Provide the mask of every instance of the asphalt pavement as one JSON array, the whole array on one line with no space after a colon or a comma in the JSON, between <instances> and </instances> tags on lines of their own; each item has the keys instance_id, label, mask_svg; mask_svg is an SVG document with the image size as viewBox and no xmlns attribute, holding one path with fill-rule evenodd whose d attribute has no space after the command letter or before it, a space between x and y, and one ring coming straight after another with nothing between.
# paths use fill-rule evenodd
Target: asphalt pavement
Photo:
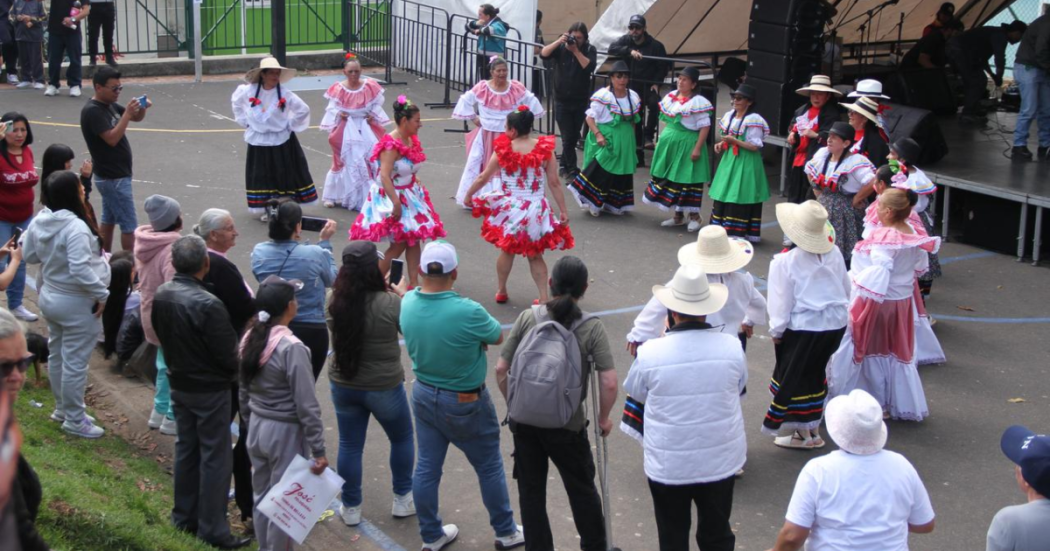
<instances>
[{"instance_id":1,"label":"asphalt pavement","mask_svg":"<svg viewBox=\"0 0 1050 551\"><path fill-rule=\"evenodd\" d=\"M939 321L935 328L949 362L920 369L932 415L921 423L890 422L888 448L903 454L915 465L931 495L938 523L933 534L910 537L912 550L982 549L988 524L997 509L1024 499L1014 483L1013 466L999 451L999 436L1007 426L1020 423L1045 432L1050 424L1050 294L1047 269L950 241L940 250L945 275L936 281L928 308ZM146 93L154 103L143 123L134 123L128 135L135 155L134 187L140 222L147 222L141 205L146 197L157 192L181 201L187 233L204 209L218 206L232 211L240 236L229 256L253 284L248 258L253 245L266 239L266 227L247 212L244 191L245 146L228 101L237 81L216 79L201 84L159 79L124 82L122 102ZM676 249L696 238L681 228L660 228L665 214L639 201L649 174L641 168L634 179L639 208L627 216L591 218L569 201L576 249L547 255L549 265L565 253L579 256L587 263L593 281L580 306L601 315L613 345L619 378L623 381L632 363L623 342L637 312L650 297L652 285L666 282L677 268ZM424 108L421 140L429 157L420 174L461 258L456 290L480 302L500 321L509 325L536 295L526 264L519 260L509 281L510 303L494 303L496 249L479 237L480 222L452 202L465 158L464 136L462 123L448 120L451 110ZM765 388L773 367L773 347L764 328L757 328L748 350L750 381L744 407L749 450L745 476L736 482L733 518L738 550L769 549L782 522L797 474L808 459L835 449L831 443L820 453L780 449L758 431L768 403ZM415 550L420 544L416 520L390 518L391 489L387 458L389 446L381 428L373 422L365 452L364 516L369 522L358 530L336 525L323 548ZM617 430L607 439L615 544L626 550L657 550L656 531L640 446ZM462 454L452 450L446 462L441 494L443 521L460 525L460 537L452 549L491 549L493 538L473 471ZM32 120L37 160L50 143L66 143L83 159L87 151L77 122L85 98L45 97L37 91L6 90L0 94L3 111L19 110ZM558 549L576 549L579 541L556 469L550 471L548 507ZM773 209L776 198L765 205L763 239L748 270L764 282L771 257L782 249ZM327 134L315 128L299 135L319 188L331 163ZM388 102L402 92L418 104L441 100L441 86L406 74L396 75L408 84L388 87ZM326 101L321 94L334 77L297 80L293 86L313 110L312 125L320 121ZM325 420L330 463L336 464L338 437L326 373L316 385ZM340 226L332 245L338 253L356 214L342 209L326 209L317 203L304 207L306 214L334 218ZM504 431L501 440L512 504L517 509L510 433ZM414 380L408 355L403 356L408 388ZM499 347L491 347L488 365L494 366ZM767 164L772 185L779 162ZM502 397L494 397L501 418L505 409ZM97 212L101 213L100 197L91 197ZM494 375L488 381L495 394Z\"/></svg>"}]
</instances>

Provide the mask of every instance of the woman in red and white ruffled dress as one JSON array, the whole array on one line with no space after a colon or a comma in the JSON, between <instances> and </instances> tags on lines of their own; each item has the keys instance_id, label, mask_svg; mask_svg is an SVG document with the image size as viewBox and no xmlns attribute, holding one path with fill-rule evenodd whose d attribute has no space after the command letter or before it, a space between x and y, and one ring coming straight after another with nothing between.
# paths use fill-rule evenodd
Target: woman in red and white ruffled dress
<instances>
[{"instance_id":1,"label":"woman in red and white ruffled dress","mask_svg":"<svg viewBox=\"0 0 1050 551\"><path fill-rule=\"evenodd\" d=\"M417 285L422 242L447 236L440 218L432 204L428 190L420 183L417 174L426 157L417 135L421 125L419 108L402 95L395 100L393 108L396 131L386 135L375 145L370 160L372 177L369 190L359 214L349 232L350 240L385 241L391 242L380 262L380 268L387 274L392 260L405 253L407 265L405 271L410 289Z\"/></svg>"},{"instance_id":2,"label":"woman in red and white ruffled dress","mask_svg":"<svg viewBox=\"0 0 1050 551\"><path fill-rule=\"evenodd\" d=\"M528 257L531 274L538 289L539 299L533 304L546 303L548 299L548 270L542 254L547 250L566 250L574 247L574 239L570 230L564 195L557 173L557 162L553 154L555 143L553 136L530 137L534 116L524 105L506 117L506 131L494 140L494 153L483 171L465 192L463 205L472 207L474 217L484 217L481 234L483 238L501 250L497 263L498 291L494 300L501 304L508 301L507 283L515 255ZM500 190L473 196L493 178L501 185ZM549 188L560 214L559 219L555 217L545 196Z\"/></svg>"},{"instance_id":3,"label":"woman in red and white ruffled dress","mask_svg":"<svg viewBox=\"0 0 1050 551\"><path fill-rule=\"evenodd\" d=\"M323 95L329 102L320 125L321 130L329 133L328 139L332 152L332 166L326 176L322 198L325 207L341 206L351 210L360 210L368 191L370 179L368 164L374 147L385 134L384 125L391 121L383 110L384 98L383 88L376 80L361 76L361 65L354 54L348 53L345 59L343 70L346 80L332 84Z\"/></svg>"},{"instance_id":4,"label":"woman in red and white ruffled dress","mask_svg":"<svg viewBox=\"0 0 1050 551\"><path fill-rule=\"evenodd\" d=\"M489 64L492 78L478 83L460 97L452 114L453 118L466 121L472 121L476 128L467 134L467 159L455 198L457 204L463 205L467 190L486 166L494 151L493 142L496 137L503 134L507 117L520 106L525 106L537 117L544 116L545 110L537 98L520 82L509 79L507 60L493 55ZM485 193L500 191L501 187L498 179L492 178L480 192Z\"/></svg>"},{"instance_id":5,"label":"woman in red and white ruffled dress","mask_svg":"<svg viewBox=\"0 0 1050 551\"><path fill-rule=\"evenodd\" d=\"M882 225L855 246L850 274L854 286L848 327L840 346L829 362L827 370L830 397L847 394L857 388L865 390L880 402L887 418L921 422L929 413L917 367L915 278L929 268L927 252L937 252L941 238L920 234L908 224L911 208L906 191L892 188L879 195L878 215Z\"/></svg>"}]
</instances>

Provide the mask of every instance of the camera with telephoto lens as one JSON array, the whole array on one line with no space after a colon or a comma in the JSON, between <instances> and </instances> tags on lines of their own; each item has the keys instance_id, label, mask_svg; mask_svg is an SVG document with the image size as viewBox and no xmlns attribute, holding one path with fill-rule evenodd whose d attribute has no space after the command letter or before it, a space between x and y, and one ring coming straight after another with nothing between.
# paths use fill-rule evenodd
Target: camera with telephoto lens
<instances>
[{"instance_id":1,"label":"camera with telephoto lens","mask_svg":"<svg viewBox=\"0 0 1050 551\"><path fill-rule=\"evenodd\" d=\"M576 36L570 33L566 35L566 44L569 45L577 45L577 41Z\"/></svg>"},{"instance_id":2,"label":"camera with telephoto lens","mask_svg":"<svg viewBox=\"0 0 1050 551\"><path fill-rule=\"evenodd\" d=\"M466 30L469 32L474 32L482 26L475 20L469 20L465 25Z\"/></svg>"}]
</instances>

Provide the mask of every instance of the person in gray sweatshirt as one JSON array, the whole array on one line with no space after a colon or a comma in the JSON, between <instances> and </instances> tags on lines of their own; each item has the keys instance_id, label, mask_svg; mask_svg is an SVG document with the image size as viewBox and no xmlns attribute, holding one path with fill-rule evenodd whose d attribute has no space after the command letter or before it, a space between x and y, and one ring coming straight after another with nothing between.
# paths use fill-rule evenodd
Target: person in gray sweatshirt
<instances>
[{"instance_id":1,"label":"person in gray sweatshirt","mask_svg":"<svg viewBox=\"0 0 1050 551\"><path fill-rule=\"evenodd\" d=\"M253 468L252 482L256 508L260 505L263 498L280 479L295 456L312 457L314 461L311 471L315 474L323 473L328 464L325 454L324 430L319 404L315 393L310 351L288 328L288 323L297 315L298 305L295 294L304 284L298 280L285 280L272 274L263 281L256 295L256 302L259 312L241 342L240 355L240 414L248 423L248 452ZM254 527L260 551L293 549L292 540L265 516L256 515Z\"/></svg>"},{"instance_id":2,"label":"person in gray sweatshirt","mask_svg":"<svg viewBox=\"0 0 1050 551\"><path fill-rule=\"evenodd\" d=\"M87 438L99 438L105 431L93 423L94 419L86 415L84 400L90 356L101 331L100 316L109 294L110 267L102 255L101 242L97 229L86 213L83 188L79 176L69 171L59 171L50 175L44 183L43 194L45 208L36 215L21 240L25 263L41 265L41 290L39 296L39 307L47 322L49 330L49 376L56 403L51 419L62 423L62 429L71 434Z\"/></svg>"}]
</instances>

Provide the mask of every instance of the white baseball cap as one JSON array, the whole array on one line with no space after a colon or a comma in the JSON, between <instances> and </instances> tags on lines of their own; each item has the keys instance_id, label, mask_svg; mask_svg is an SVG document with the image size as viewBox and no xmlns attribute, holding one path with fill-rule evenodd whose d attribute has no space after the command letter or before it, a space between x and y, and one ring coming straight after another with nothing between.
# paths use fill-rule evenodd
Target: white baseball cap
<instances>
[{"instance_id":1,"label":"white baseball cap","mask_svg":"<svg viewBox=\"0 0 1050 551\"><path fill-rule=\"evenodd\" d=\"M421 254L420 267L420 273L427 275L447 275L456 269L458 265L458 257L454 246L446 241L442 240L437 240L426 245ZM433 264L440 264L441 270L436 272L427 270Z\"/></svg>"}]
</instances>

